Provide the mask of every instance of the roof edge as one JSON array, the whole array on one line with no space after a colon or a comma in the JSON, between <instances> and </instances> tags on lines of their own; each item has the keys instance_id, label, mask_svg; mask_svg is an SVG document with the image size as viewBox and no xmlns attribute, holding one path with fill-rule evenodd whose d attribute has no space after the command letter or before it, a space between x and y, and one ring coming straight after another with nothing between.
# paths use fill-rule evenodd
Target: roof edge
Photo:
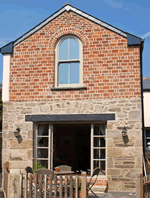
<instances>
[{"instance_id":1,"label":"roof edge","mask_svg":"<svg viewBox=\"0 0 150 198\"><path fill-rule=\"evenodd\" d=\"M128 46L133 45L141 45L142 41L143 42L145 41L141 38L136 36L129 33L127 33L127 40Z\"/></svg>"},{"instance_id":2,"label":"roof edge","mask_svg":"<svg viewBox=\"0 0 150 198\"><path fill-rule=\"evenodd\" d=\"M4 55L5 54L13 54L13 46L14 42L13 41L0 48L0 53Z\"/></svg>"}]
</instances>

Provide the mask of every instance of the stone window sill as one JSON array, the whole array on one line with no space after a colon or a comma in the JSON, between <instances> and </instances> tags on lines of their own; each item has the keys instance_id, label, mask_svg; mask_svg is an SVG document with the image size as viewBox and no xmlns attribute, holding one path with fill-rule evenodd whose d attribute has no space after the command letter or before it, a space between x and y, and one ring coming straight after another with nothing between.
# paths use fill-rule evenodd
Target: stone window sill
<instances>
[{"instance_id":1,"label":"stone window sill","mask_svg":"<svg viewBox=\"0 0 150 198\"><path fill-rule=\"evenodd\" d=\"M80 86L78 87L59 87L51 88L51 91L58 91L71 90L85 90L88 88L85 86Z\"/></svg>"}]
</instances>

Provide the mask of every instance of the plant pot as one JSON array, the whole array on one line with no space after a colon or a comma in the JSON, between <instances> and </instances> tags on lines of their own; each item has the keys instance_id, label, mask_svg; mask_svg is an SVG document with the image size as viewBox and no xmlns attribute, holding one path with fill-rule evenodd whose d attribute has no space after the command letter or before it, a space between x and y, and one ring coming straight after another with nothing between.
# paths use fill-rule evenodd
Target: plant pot
<instances>
[{"instance_id":1,"label":"plant pot","mask_svg":"<svg viewBox=\"0 0 150 198\"><path fill-rule=\"evenodd\" d=\"M56 172L60 172L58 171L61 169L57 168L55 170Z\"/></svg>"},{"instance_id":2,"label":"plant pot","mask_svg":"<svg viewBox=\"0 0 150 198\"><path fill-rule=\"evenodd\" d=\"M73 198L76 198L76 191L74 189L73 194ZM78 198L81 198L81 195L82 191L79 191L78 194ZM88 189L86 192L86 198L88 198Z\"/></svg>"}]
</instances>

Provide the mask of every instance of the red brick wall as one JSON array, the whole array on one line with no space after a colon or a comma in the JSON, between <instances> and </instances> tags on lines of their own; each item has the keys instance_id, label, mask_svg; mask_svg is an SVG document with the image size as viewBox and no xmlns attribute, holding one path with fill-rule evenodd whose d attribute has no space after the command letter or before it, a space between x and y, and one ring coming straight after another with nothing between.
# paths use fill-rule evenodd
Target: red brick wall
<instances>
[{"instance_id":1,"label":"red brick wall","mask_svg":"<svg viewBox=\"0 0 150 198\"><path fill-rule=\"evenodd\" d=\"M96 24L72 12L65 12L38 31L14 47L14 52L10 62L10 100L13 101L52 100L51 101L71 99L72 100L95 99L122 98L140 97L140 46L127 47L127 39ZM73 34L78 36L83 42L83 84L87 86L87 90L50 91L53 86L54 88L54 55L55 57L54 49L56 41L65 34Z\"/></svg>"}]
</instances>

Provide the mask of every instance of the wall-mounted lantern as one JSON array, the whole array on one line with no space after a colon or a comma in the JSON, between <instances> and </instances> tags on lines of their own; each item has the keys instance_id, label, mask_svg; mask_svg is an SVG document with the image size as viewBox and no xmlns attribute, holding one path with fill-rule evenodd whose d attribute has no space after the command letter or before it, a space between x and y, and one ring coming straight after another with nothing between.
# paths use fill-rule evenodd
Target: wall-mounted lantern
<instances>
[{"instance_id":1,"label":"wall-mounted lantern","mask_svg":"<svg viewBox=\"0 0 150 198\"><path fill-rule=\"evenodd\" d=\"M127 136L127 130L125 126L124 126L122 131L122 135L123 137Z\"/></svg>"},{"instance_id":2,"label":"wall-mounted lantern","mask_svg":"<svg viewBox=\"0 0 150 198\"><path fill-rule=\"evenodd\" d=\"M16 137L20 135L20 128L18 127L14 132L14 134Z\"/></svg>"}]
</instances>

